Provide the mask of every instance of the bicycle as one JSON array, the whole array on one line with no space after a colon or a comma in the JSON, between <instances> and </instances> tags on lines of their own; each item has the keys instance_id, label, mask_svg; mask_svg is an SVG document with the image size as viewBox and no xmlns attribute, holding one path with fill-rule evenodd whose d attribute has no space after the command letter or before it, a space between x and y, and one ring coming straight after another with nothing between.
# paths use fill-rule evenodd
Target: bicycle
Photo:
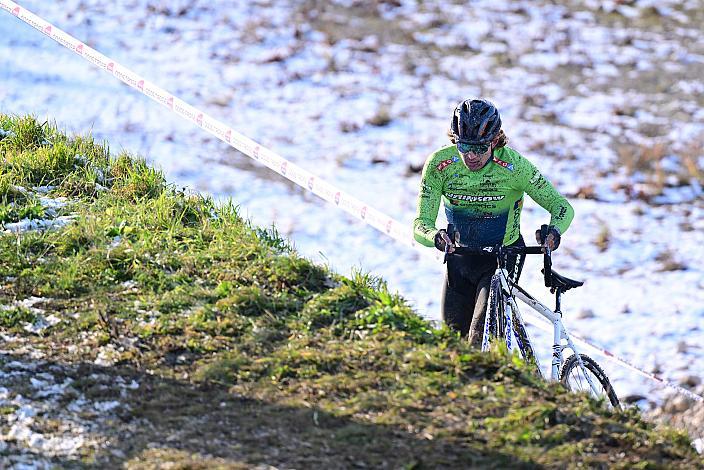
<instances>
[{"instance_id":1,"label":"bicycle","mask_svg":"<svg viewBox=\"0 0 704 470\"><path fill-rule=\"evenodd\" d=\"M525 361L533 365L540 376L545 378L526 329L516 301L516 297L551 322L553 326L553 341L550 380L557 380L568 389L574 391L586 391L599 398L606 398L614 409L620 407L618 398L608 378L601 367L590 357L579 352L570 338L562 322L561 297L566 291L582 286L584 282L571 279L559 274L552 269L551 249L541 246L506 246L498 245L477 248L457 247L457 252L465 253L495 255L497 259L497 269L491 279L482 343L482 351L488 350L491 343L497 340L504 341L509 351L513 351L512 336L516 337L516 345ZM518 281L527 254L543 254L544 285L555 295L556 305L554 311L544 305L519 286ZM518 263L513 277L508 273L507 264L509 256L516 256ZM454 241L454 226L449 224L447 231ZM548 226L544 224L541 228L543 239L547 233ZM568 348L573 353L565 358L565 353ZM446 247L445 261L451 255Z\"/></svg>"}]
</instances>

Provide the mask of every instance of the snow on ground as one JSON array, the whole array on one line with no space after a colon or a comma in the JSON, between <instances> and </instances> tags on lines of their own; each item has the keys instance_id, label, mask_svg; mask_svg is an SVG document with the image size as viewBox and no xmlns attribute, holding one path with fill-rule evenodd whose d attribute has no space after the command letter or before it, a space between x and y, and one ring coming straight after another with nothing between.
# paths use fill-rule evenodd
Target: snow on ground
<instances>
[{"instance_id":1,"label":"snow on ground","mask_svg":"<svg viewBox=\"0 0 704 470\"><path fill-rule=\"evenodd\" d=\"M38 195L49 191L51 187L37 187L30 190L15 185L15 190L26 194L31 194L37 196L38 201L42 208L43 212L44 218L26 218L13 222L4 222L0 223L0 229L4 233L19 233L31 230L48 230L64 226L72 222L77 216L74 214L64 214L60 215L62 209L67 203L66 197L52 198Z\"/></svg>"},{"instance_id":2,"label":"snow on ground","mask_svg":"<svg viewBox=\"0 0 704 470\"><path fill-rule=\"evenodd\" d=\"M287 158L409 225L413 221L420 176L415 170L433 150L446 143L445 131L453 105L463 98L480 95L491 99L500 107L512 146L532 160L575 204L576 218L554 260L557 271L588 282L565 296L565 322L569 329L672 381L704 375L702 330L704 326L704 221L701 185L693 178L675 174L687 165L702 174L704 39L701 34L702 5L699 1L553 2L480 0L471 4L414 1L378 2L374 8L353 0L329 2L176 2L169 6L145 0L109 4L93 0L50 2L27 0L25 6L105 54ZM399 245L299 189L172 114L9 15L0 16L0 111L54 118L72 132L90 132L116 149L140 153L165 171L169 180L221 198L233 197L246 217L263 226L276 225L302 253L347 274L355 266L383 276L427 318L438 319L442 265ZM601 360L620 395L642 394L654 401L662 400L662 389L613 364ZM552 302L539 281L537 260L530 260L524 272L527 289ZM528 201L522 226L526 237L546 219L544 211ZM639 149L645 154L659 145L666 150L654 168L628 157ZM668 172L661 195L646 203L658 168ZM549 339L536 330L540 350L549 355Z\"/></svg>"},{"instance_id":3,"label":"snow on ground","mask_svg":"<svg viewBox=\"0 0 704 470\"><path fill-rule=\"evenodd\" d=\"M86 377L79 368L57 364L43 352L22 344L21 338L1 335L4 347L12 346L12 350L0 350L5 360L0 376L0 407L3 411L3 419L0 425L0 467L33 469L54 468L58 462L78 461L95 451L107 447L110 443L109 437L102 433L117 418L115 413L128 407L127 393L140 388L138 383L113 374L92 373Z\"/></svg>"}]
</instances>

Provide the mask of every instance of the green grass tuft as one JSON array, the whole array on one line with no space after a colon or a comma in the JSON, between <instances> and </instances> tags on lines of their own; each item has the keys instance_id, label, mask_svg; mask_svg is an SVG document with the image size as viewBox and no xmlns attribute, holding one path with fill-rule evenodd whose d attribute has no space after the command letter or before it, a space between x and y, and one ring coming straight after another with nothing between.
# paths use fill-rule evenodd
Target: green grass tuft
<instances>
[{"instance_id":1,"label":"green grass tuft","mask_svg":"<svg viewBox=\"0 0 704 470\"><path fill-rule=\"evenodd\" d=\"M26 323L33 324L37 319L36 315L31 311L22 307L10 307L8 308L0 309L0 327L10 329L17 329L21 327Z\"/></svg>"}]
</instances>

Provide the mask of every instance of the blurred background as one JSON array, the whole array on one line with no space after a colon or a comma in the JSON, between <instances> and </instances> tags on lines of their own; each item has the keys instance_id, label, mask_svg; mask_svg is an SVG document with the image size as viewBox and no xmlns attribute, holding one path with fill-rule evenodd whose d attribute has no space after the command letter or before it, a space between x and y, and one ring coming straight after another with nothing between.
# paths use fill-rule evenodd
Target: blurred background
<instances>
[{"instance_id":1,"label":"blurred background","mask_svg":"<svg viewBox=\"0 0 704 470\"><path fill-rule=\"evenodd\" d=\"M587 283L564 298L566 328L647 369L702 395L704 371L704 80L704 3L700 0L447 1L388 0L124 1L70 0L55 2L28 0L19 3L109 57L272 150L411 227L423 162L430 153L449 142L445 134L455 103L470 97L490 98L500 109L510 145L532 161L575 206L576 216L554 259L556 270ZM400 245L299 188L156 104L10 15L0 14L0 112L56 120L67 132L88 133L108 141L113 150L137 153L165 172L170 182L222 199L233 198L243 216L264 227L275 226L303 255L347 275L358 269L382 277L426 318L438 320L443 267L431 257ZM652 414L702 433L704 410L595 354L613 381L618 394ZM552 306L535 261L527 263L523 281L527 289ZM549 215L527 199L522 224L526 239ZM547 365L551 338L532 326L530 330Z\"/></svg>"}]
</instances>

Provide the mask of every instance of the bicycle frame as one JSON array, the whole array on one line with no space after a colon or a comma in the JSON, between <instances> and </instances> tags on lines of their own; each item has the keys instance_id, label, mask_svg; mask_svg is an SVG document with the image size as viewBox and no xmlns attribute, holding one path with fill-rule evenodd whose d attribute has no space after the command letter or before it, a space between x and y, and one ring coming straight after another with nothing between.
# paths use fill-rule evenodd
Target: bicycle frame
<instances>
[{"instance_id":1,"label":"bicycle frame","mask_svg":"<svg viewBox=\"0 0 704 470\"><path fill-rule=\"evenodd\" d=\"M507 323L506 343L510 352L511 348L511 330L519 339L519 336L515 330L513 320L518 321L525 331L525 324L520 314L520 310L515 299L516 297L551 322L553 326L553 337L552 356L550 380L555 381L559 380L560 371L564 363L563 351L568 348L575 354L581 368L586 369L578 351L569 336L562 322L562 313L560 309L560 290L556 295L556 310L552 310L533 297L510 278L505 268L497 268L496 272L499 276L504 297L507 302L505 312ZM587 373L585 377L594 393L598 393L598 389ZM535 362L542 377L542 370L536 356Z\"/></svg>"}]
</instances>

